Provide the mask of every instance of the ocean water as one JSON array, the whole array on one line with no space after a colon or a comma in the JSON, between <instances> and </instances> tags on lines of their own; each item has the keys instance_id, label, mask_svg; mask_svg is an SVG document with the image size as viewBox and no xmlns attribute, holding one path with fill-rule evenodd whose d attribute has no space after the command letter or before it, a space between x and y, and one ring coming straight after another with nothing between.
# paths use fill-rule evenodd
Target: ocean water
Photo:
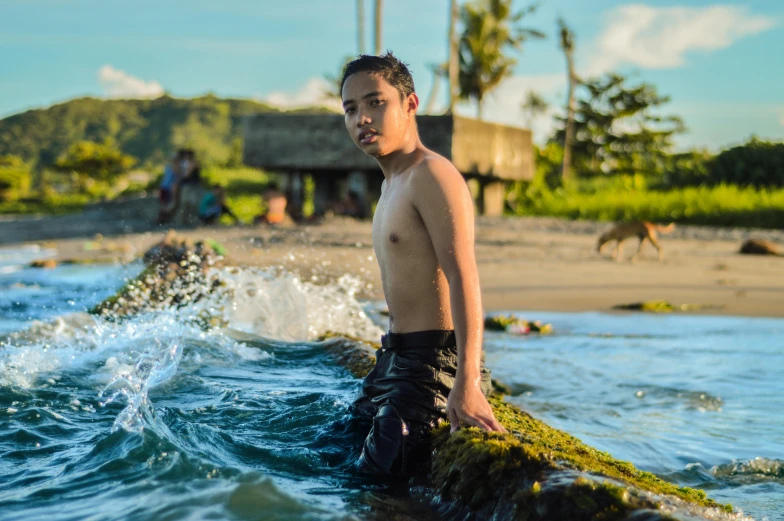
<instances>
[{"instance_id":1,"label":"ocean water","mask_svg":"<svg viewBox=\"0 0 784 521\"><path fill-rule=\"evenodd\" d=\"M416 495L405 497L367 483L352 472L363 434L347 419L346 410L361 383L332 361L313 339L330 329L376 339L384 327L375 303L360 303L354 296L362 283L348 276L326 286L301 281L290 274L267 270L225 270L228 292L188 307L113 323L84 313L140 271L140 266L68 266L46 271L20 268L25 258L42 252L0 251L0 510L0 520L307 519L388 519L396 509L414 519L436 518ZM675 482L705 488L712 498L731 503L756 519L784 520L784 320L707 317L531 313L525 317L552 322L557 334L539 338L487 333L487 362L495 377L514 389L510 401L597 447ZM229 327L206 332L194 323L204 310L223 316Z\"/></svg>"}]
</instances>

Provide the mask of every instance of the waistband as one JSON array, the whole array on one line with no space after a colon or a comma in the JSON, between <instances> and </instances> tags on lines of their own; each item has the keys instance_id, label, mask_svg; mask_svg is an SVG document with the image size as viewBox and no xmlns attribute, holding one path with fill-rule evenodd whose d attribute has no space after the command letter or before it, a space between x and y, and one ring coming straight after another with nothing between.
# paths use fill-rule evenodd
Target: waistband
<instances>
[{"instance_id":1,"label":"waistband","mask_svg":"<svg viewBox=\"0 0 784 521\"><path fill-rule=\"evenodd\" d=\"M428 330L422 331L403 333L395 333L389 332L381 337L382 348L395 350L404 349L429 348L443 348L456 347L456 338L454 330Z\"/></svg>"}]
</instances>

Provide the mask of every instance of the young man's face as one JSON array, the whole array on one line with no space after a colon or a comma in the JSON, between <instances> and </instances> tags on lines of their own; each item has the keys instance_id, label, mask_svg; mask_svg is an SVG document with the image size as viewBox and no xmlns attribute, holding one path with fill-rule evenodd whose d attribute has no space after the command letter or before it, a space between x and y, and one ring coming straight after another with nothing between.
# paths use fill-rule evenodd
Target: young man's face
<instances>
[{"instance_id":1,"label":"young man's face","mask_svg":"<svg viewBox=\"0 0 784 521\"><path fill-rule=\"evenodd\" d=\"M415 128L414 118L418 104L418 99L414 93L402 99L397 89L390 84L378 74L360 72L351 75L345 81L342 92L346 128L357 146L367 154L376 157L383 156L402 148L409 139Z\"/></svg>"}]
</instances>

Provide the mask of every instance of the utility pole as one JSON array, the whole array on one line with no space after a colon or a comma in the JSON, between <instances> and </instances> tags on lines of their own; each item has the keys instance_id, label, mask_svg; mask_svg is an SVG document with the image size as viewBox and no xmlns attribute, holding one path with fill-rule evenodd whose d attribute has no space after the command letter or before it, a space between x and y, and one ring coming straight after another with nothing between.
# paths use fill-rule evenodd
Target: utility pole
<instances>
[{"instance_id":1,"label":"utility pole","mask_svg":"<svg viewBox=\"0 0 784 521\"><path fill-rule=\"evenodd\" d=\"M382 34L383 4L383 0L375 0L375 55L381 55L382 51Z\"/></svg>"},{"instance_id":2,"label":"utility pole","mask_svg":"<svg viewBox=\"0 0 784 521\"><path fill-rule=\"evenodd\" d=\"M453 114L456 100L459 95L458 90L458 77L459 73L458 52L458 41L456 37L456 27L459 14L457 0L450 0L449 27L448 33L449 43L448 68L449 97L448 114Z\"/></svg>"},{"instance_id":3,"label":"utility pole","mask_svg":"<svg viewBox=\"0 0 784 521\"><path fill-rule=\"evenodd\" d=\"M358 54L365 54L365 15L364 8L365 0L357 0L357 20Z\"/></svg>"}]
</instances>

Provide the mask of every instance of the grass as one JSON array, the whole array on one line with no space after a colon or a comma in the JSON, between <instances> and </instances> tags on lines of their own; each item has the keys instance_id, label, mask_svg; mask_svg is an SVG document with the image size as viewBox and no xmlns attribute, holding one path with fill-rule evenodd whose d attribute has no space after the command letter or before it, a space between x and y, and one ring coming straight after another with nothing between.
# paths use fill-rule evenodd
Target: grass
<instances>
[{"instance_id":1,"label":"grass","mask_svg":"<svg viewBox=\"0 0 784 521\"><path fill-rule=\"evenodd\" d=\"M540 183L516 186L517 194L516 215L552 216L573 219L612 221L647 220L657 222L674 222L691 224L738 227L781 228L784 223L784 189L765 189L743 188L732 185L721 185L713 187L694 187L666 189L649 188L645 182L628 178L622 179L572 183L566 187L552 190Z\"/></svg>"},{"instance_id":2,"label":"grass","mask_svg":"<svg viewBox=\"0 0 784 521\"><path fill-rule=\"evenodd\" d=\"M242 222L252 222L253 218L261 212L263 206L261 195L270 182L275 179L267 172L251 168L232 168L213 167L205 168L202 174L206 184L218 184L226 188L227 205ZM231 220L224 215L221 222L229 224Z\"/></svg>"},{"instance_id":3,"label":"grass","mask_svg":"<svg viewBox=\"0 0 784 521\"><path fill-rule=\"evenodd\" d=\"M244 222L249 222L262 210L261 194L273 177L266 172L250 168L204 167L202 175L206 184L218 184L226 188L228 206ZM58 215L78 212L87 204L100 201L109 193L111 186L102 191L95 191L91 193L63 193L49 192L42 195L28 195L0 202L0 214L25 214ZM145 191L149 194L154 194L160 182L160 176L145 186L131 186L115 196L122 197Z\"/></svg>"}]
</instances>

